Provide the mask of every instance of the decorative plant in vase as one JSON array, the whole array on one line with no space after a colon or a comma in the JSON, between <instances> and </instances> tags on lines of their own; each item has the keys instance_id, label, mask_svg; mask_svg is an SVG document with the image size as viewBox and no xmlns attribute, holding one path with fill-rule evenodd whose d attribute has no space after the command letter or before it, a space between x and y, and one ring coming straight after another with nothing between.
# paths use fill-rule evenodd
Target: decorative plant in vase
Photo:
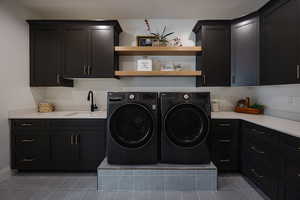
<instances>
[{"instance_id":1,"label":"decorative plant in vase","mask_svg":"<svg viewBox=\"0 0 300 200\"><path fill-rule=\"evenodd\" d=\"M145 18L145 22L147 29L148 32L155 37L155 39L153 43L153 46L167 46L169 42L167 38L168 37L175 33L174 32L166 33L166 28L167 28L165 25L163 30L162 33L155 33L151 32L151 28L148 20L146 19Z\"/></svg>"}]
</instances>

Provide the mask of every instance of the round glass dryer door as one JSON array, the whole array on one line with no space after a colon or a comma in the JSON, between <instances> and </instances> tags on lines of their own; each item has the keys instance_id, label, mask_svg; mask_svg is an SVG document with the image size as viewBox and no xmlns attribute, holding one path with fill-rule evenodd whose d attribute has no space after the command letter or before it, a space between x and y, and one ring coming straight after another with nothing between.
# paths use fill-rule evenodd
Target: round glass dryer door
<instances>
[{"instance_id":1,"label":"round glass dryer door","mask_svg":"<svg viewBox=\"0 0 300 200\"><path fill-rule=\"evenodd\" d=\"M185 147L191 147L201 143L206 137L208 133L209 129L209 119L206 113L200 108L191 104L181 104L176 106L175 106L169 110L166 116L164 121L167 135L170 140L174 143L180 146Z\"/></svg>"},{"instance_id":2,"label":"round glass dryer door","mask_svg":"<svg viewBox=\"0 0 300 200\"><path fill-rule=\"evenodd\" d=\"M153 119L147 108L142 105L138 104L127 104L122 106L115 111L112 115L110 119L110 123L109 127L112 136L116 142L125 147L131 148L135 148L140 147L147 143L151 139L153 127Z\"/></svg>"}]
</instances>

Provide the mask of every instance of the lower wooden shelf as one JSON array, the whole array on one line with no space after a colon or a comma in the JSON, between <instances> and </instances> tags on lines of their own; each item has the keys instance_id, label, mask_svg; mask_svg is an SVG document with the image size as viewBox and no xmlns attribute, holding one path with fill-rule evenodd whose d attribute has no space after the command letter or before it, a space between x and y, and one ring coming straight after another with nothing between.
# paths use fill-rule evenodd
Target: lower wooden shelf
<instances>
[{"instance_id":1,"label":"lower wooden shelf","mask_svg":"<svg viewBox=\"0 0 300 200\"><path fill-rule=\"evenodd\" d=\"M201 71L115 71L115 76L124 77L158 77L162 76L164 77L168 76L175 77L190 77L201 76Z\"/></svg>"}]
</instances>

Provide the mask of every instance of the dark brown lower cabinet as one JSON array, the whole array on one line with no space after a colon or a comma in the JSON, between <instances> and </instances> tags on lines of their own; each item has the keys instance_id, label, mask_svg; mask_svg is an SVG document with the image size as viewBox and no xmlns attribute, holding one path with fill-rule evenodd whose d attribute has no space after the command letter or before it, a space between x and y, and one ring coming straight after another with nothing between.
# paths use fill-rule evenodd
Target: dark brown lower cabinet
<instances>
[{"instance_id":1,"label":"dark brown lower cabinet","mask_svg":"<svg viewBox=\"0 0 300 200\"><path fill-rule=\"evenodd\" d=\"M278 157L280 153L279 144L279 138L280 134L272 130L246 122L243 122L242 127L242 134L241 167L241 172L268 196L272 200L278 199L278 192L280 176L280 161Z\"/></svg>"},{"instance_id":2,"label":"dark brown lower cabinet","mask_svg":"<svg viewBox=\"0 0 300 200\"><path fill-rule=\"evenodd\" d=\"M282 160L282 174L281 181L280 186L281 184L280 191L280 200L299 200L300 198L300 192L299 188L300 184L300 139L298 138L286 135L283 135L281 139L281 148L283 153Z\"/></svg>"},{"instance_id":3,"label":"dark brown lower cabinet","mask_svg":"<svg viewBox=\"0 0 300 200\"><path fill-rule=\"evenodd\" d=\"M211 154L212 160L217 167L220 172L237 172L239 168L239 156L238 151L239 145L238 136L239 120L234 120L215 119L212 120L211 135L210 141L211 147Z\"/></svg>"},{"instance_id":4,"label":"dark brown lower cabinet","mask_svg":"<svg viewBox=\"0 0 300 200\"><path fill-rule=\"evenodd\" d=\"M105 156L106 143L105 140L105 129L106 120L97 120L12 120L11 125L11 156L12 160L11 165L12 169L23 170L60 170L95 171Z\"/></svg>"}]
</instances>

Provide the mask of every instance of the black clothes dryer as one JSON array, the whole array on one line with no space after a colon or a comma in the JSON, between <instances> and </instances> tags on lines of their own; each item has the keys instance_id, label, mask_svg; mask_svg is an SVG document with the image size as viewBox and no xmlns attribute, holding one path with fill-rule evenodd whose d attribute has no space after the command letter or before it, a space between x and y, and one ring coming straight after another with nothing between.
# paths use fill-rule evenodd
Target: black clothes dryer
<instances>
[{"instance_id":1,"label":"black clothes dryer","mask_svg":"<svg viewBox=\"0 0 300 200\"><path fill-rule=\"evenodd\" d=\"M158 116L157 112L158 104L158 93L142 92L110 92L108 95L108 115L107 138L107 159L110 164L130 165L137 164L150 164L157 163L157 151L158 147L157 142L157 129Z\"/></svg>"},{"instance_id":2,"label":"black clothes dryer","mask_svg":"<svg viewBox=\"0 0 300 200\"><path fill-rule=\"evenodd\" d=\"M161 119L161 162L165 163L184 164L206 164L210 163L210 157L208 143L208 136L210 129L211 114L210 95L209 93L160 93Z\"/></svg>"}]
</instances>

